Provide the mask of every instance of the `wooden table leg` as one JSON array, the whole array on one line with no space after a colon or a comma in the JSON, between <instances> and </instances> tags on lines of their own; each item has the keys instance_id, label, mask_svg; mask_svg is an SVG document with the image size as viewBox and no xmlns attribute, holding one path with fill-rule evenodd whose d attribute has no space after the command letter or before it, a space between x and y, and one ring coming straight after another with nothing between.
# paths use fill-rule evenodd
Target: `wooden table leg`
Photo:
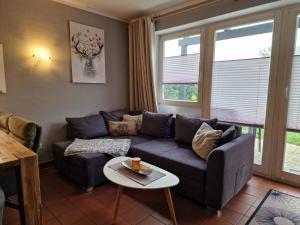
<instances>
[{"instance_id":1,"label":"wooden table leg","mask_svg":"<svg viewBox=\"0 0 300 225\"><path fill-rule=\"evenodd\" d=\"M171 217L173 224L173 225L177 225L177 223L174 207L172 199L171 193L169 188L165 188L164 191L167 202Z\"/></svg>"},{"instance_id":2,"label":"wooden table leg","mask_svg":"<svg viewBox=\"0 0 300 225\"><path fill-rule=\"evenodd\" d=\"M119 185L118 184L117 190L117 194L115 202L114 216L113 220L113 224L116 224L117 220L118 212L120 201L121 196L123 191L123 187Z\"/></svg>"},{"instance_id":3,"label":"wooden table leg","mask_svg":"<svg viewBox=\"0 0 300 225\"><path fill-rule=\"evenodd\" d=\"M15 171L16 171L17 188L18 205L20 207L18 208L19 212L20 224L23 225L25 225L25 221L24 204L23 200L22 183L21 174L21 170L20 166L17 166Z\"/></svg>"},{"instance_id":4,"label":"wooden table leg","mask_svg":"<svg viewBox=\"0 0 300 225\"><path fill-rule=\"evenodd\" d=\"M19 181L21 184L22 200L23 205L22 209L24 210L25 224L28 225L42 225L41 204L40 184L39 173L39 169L37 155L32 157L28 157L20 159L20 172Z\"/></svg>"}]
</instances>

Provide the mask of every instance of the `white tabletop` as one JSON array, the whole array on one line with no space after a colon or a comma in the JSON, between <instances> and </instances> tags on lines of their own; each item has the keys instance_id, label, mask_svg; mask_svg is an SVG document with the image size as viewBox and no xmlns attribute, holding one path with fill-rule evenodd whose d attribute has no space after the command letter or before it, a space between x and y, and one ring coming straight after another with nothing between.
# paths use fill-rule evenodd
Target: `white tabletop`
<instances>
[{"instance_id":1,"label":"white tabletop","mask_svg":"<svg viewBox=\"0 0 300 225\"><path fill-rule=\"evenodd\" d=\"M115 164L115 163L124 161L129 159L129 157L116 157L107 162L104 167L103 171L105 176L112 182L119 185L130 188L139 189L160 189L167 188L175 186L179 183L179 178L175 175L169 172L158 167L145 162L143 162L143 164L151 168L166 174L165 176L145 186L138 183L110 168L109 165Z\"/></svg>"}]
</instances>

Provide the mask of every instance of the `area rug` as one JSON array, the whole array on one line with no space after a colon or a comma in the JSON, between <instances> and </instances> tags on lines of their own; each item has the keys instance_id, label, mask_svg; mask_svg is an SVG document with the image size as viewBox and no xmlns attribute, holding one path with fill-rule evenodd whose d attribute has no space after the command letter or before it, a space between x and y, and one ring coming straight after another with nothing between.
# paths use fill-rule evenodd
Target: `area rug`
<instances>
[{"instance_id":1,"label":"area rug","mask_svg":"<svg viewBox=\"0 0 300 225\"><path fill-rule=\"evenodd\" d=\"M300 225L300 198L284 193L274 190L270 190L252 215L247 222L246 225Z\"/></svg>"}]
</instances>

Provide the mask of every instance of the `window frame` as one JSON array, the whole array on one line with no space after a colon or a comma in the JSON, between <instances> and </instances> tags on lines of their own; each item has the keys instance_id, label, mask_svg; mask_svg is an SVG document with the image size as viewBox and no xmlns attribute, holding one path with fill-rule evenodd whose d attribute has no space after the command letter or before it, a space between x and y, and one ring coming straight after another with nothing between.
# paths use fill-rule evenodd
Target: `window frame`
<instances>
[{"instance_id":1,"label":"window frame","mask_svg":"<svg viewBox=\"0 0 300 225\"><path fill-rule=\"evenodd\" d=\"M202 108L202 87L204 59L204 47L203 43L205 43L205 32L204 28L199 27L197 28L189 29L162 35L158 35L158 57L157 90L157 98L158 104L177 106L199 107ZM198 100L194 102L190 101L180 100L171 100L163 99L163 66L164 46L164 42L170 40L186 36L197 35L198 33L200 36L200 57L199 66L198 89Z\"/></svg>"},{"instance_id":2,"label":"window frame","mask_svg":"<svg viewBox=\"0 0 300 225\"><path fill-rule=\"evenodd\" d=\"M236 26L253 23L265 20L274 20L272 49L269 80L268 94L265 123L264 126L265 130L263 151L262 166L254 165L254 172L259 175L295 185L300 185L300 180L298 175L290 174L282 170L283 165L287 120L288 106L287 91L290 87L291 74L296 28L294 19L300 14L300 4L296 3L291 5L270 9L264 11L236 16L220 21L220 18L215 19L214 22L203 21L202 25L193 29L202 29L201 38L201 56L203 57L200 65L203 65L201 69L201 79L199 79L199 90L202 94L198 96L201 104L196 105L201 110L201 114L196 115L202 118L210 118L212 72L214 59L215 35L215 31L223 28ZM177 112L185 109L167 107L163 109L163 104L169 104L158 100L165 113L171 110ZM191 105L187 104L182 105L191 109ZM169 35L165 33L162 35L157 34L157 37ZM157 46L161 46L160 42L157 42ZM160 63L162 58L158 58ZM161 98L162 94L157 96ZM160 87L161 84L155 87ZM176 106L179 104L172 104ZM190 113L188 115L195 115Z\"/></svg>"},{"instance_id":3,"label":"window frame","mask_svg":"<svg viewBox=\"0 0 300 225\"><path fill-rule=\"evenodd\" d=\"M271 61L269 79L268 96L266 110L266 116L264 126L266 132L264 138L262 165L253 164L254 168L256 174L267 176L269 172L270 158L272 154L272 141L274 140L273 125L274 116L275 92L277 78L279 46L280 40L281 23L280 21L282 9L278 9L274 10L262 12L231 18L223 21L219 21L212 23L205 24L192 30L196 31L201 29L201 33L200 64L201 68L199 74L200 75L198 88L199 96L199 102L195 104L196 103L170 101L162 99L162 59L163 54L162 47L163 40L166 40L186 34L190 34L185 32L190 30L180 32L176 32L159 36L159 43L158 82L158 103L164 105L168 105L188 107L200 107L202 118L210 118L212 82L212 77L215 47L215 32L221 29L249 24L269 20L274 20Z\"/></svg>"}]
</instances>

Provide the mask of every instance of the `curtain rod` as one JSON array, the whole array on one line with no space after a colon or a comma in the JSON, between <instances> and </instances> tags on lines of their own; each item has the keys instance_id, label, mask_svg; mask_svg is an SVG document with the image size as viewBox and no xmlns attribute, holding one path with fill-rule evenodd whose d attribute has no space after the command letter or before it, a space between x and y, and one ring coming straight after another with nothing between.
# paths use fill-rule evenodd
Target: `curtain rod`
<instances>
[{"instance_id":1,"label":"curtain rod","mask_svg":"<svg viewBox=\"0 0 300 225\"><path fill-rule=\"evenodd\" d=\"M160 15L154 16L156 15L152 15L152 20L155 21L163 19L180 14L197 8L213 4L219 1L220 0L205 0L205 1L191 5L186 6L182 8L172 11L164 13L163 13Z\"/></svg>"}]
</instances>

